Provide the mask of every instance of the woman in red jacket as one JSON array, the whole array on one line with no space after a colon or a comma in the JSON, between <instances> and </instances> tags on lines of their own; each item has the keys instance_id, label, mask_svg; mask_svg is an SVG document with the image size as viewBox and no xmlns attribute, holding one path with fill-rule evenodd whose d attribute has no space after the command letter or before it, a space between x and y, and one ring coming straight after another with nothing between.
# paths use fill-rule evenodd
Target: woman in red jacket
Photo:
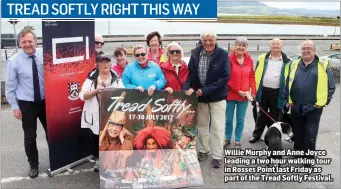
<instances>
[{"instance_id":1,"label":"woman in red jacket","mask_svg":"<svg viewBox=\"0 0 341 189\"><path fill-rule=\"evenodd\" d=\"M252 98L255 98L256 93L255 80L255 74L253 66L253 61L249 54L247 53L248 41L245 37L238 37L235 42L235 49L230 55L230 79L228 82L228 91L226 113L225 143L224 147L230 144L231 136L232 138L234 112L236 108L236 116L235 141L235 147L240 149L241 145L241 138L244 126L245 115L248 105L248 100L246 97L247 92L251 92Z\"/></svg>"},{"instance_id":2,"label":"woman in red jacket","mask_svg":"<svg viewBox=\"0 0 341 189\"><path fill-rule=\"evenodd\" d=\"M118 73L120 78L122 78L122 75L125 67L128 63L127 56L126 58L127 54L127 53L125 49L120 47L116 48L114 52L114 56L116 60L116 64L112 67L113 70Z\"/></svg>"},{"instance_id":3,"label":"woman in red jacket","mask_svg":"<svg viewBox=\"0 0 341 189\"><path fill-rule=\"evenodd\" d=\"M183 86L185 83L187 79L189 71L188 72L188 67L184 61L182 60L183 56L184 55L183 50L179 44L174 42L171 42L167 47L167 52L168 58L169 60L164 63L161 64L161 69L164 75L167 82L165 88L165 90L169 92L169 93L173 93L173 91L181 91Z\"/></svg>"}]
</instances>

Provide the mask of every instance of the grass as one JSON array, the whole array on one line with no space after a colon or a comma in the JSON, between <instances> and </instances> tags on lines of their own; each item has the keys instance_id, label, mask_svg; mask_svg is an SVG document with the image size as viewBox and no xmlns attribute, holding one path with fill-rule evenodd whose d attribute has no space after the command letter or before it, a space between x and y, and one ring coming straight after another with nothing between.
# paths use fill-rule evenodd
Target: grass
<instances>
[{"instance_id":1,"label":"grass","mask_svg":"<svg viewBox=\"0 0 341 189\"><path fill-rule=\"evenodd\" d=\"M234 15L228 16L230 15L218 16L217 21L219 23L247 23L268 24L285 24L306 25L313 25L332 26L340 26L340 18L336 18L314 17L292 16L250 16L238 15Z\"/></svg>"}]
</instances>

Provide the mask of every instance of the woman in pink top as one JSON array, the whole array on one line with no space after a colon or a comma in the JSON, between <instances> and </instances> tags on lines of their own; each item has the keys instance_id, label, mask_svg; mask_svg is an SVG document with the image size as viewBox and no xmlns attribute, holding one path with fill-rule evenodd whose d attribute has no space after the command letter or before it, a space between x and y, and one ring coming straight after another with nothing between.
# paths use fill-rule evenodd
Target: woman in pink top
<instances>
[{"instance_id":1,"label":"woman in pink top","mask_svg":"<svg viewBox=\"0 0 341 189\"><path fill-rule=\"evenodd\" d=\"M119 77L122 78L122 74L124 70L125 67L128 63L126 55L127 55L126 50L124 48L118 47L120 48L116 48L114 52L114 56L116 60L116 64L112 67L113 70L118 73Z\"/></svg>"}]
</instances>

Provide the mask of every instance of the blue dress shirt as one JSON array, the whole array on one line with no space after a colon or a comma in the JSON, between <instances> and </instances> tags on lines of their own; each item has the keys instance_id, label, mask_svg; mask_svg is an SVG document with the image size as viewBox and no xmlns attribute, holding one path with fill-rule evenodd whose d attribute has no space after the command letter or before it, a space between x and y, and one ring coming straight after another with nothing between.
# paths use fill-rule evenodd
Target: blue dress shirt
<instances>
[{"instance_id":1,"label":"blue dress shirt","mask_svg":"<svg viewBox=\"0 0 341 189\"><path fill-rule=\"evenodd\" d=\"M5 86L6 98L12 109L13 110L19 109L18 100L29 101L34 102L34 88L33 81L32 62L32 58L22 50L19 50L16 54L11 57L7 62L6 69L6 82ZM37 49L35 53L34 52L36 62L37 64L39 81L41 100L45 99L44 88L44 69L43 54L41 49Z\"/></svg>"}]
</instances>

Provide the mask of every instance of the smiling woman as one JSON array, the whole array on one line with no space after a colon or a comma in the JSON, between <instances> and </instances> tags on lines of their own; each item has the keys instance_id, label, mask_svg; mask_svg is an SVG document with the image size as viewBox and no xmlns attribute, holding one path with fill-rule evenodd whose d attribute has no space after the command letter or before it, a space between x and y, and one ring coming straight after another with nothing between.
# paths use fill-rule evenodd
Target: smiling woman
<instances>
[{"instance_id":1,"label":"smiling woman","mask_svg":"<svg viewBox=\"0 0 341 189\"><path fill-rule=\"evenodd\" d=\"M248 101L247 94L250 94L251 90L251 96L249 100L251 101L255 98L256 92L255 79L255 75L253 65L253 61L251 57L247 51L248 46L248 42L247 38L243 37L238 37L235 41L235 45L236 47L230 55L230 63L231 67L230 74L230 79L228 82L228 91L226 111L226 119L225 138L225 142L224 147L228 146L232 137L234 114L236 111L236 118L235 137L234 146L241 148L241 139L243 131L246 112L248 105Z\"/></svg>"},{"instance_id":2,"label":"smiling woman","mask_svg":"<svg viewBox=\"0 0 341 189\"><path fill-rule=\"evenodd\" d=\"M111 58L104 55L100 55L96 57L96 69L92 70L89 74L82 86L80 94L80 99L85 101L82 113L81 123L81 127L91 129L90 133L94 144L93 147L93 155L98 159L99 137L99 93L105 88L124 88L122 82L117 73L111 70ZM98 160L94 166L95 171L98 171Z\"/></svg>"},{"instance_id":3,"label":"smiling woman","mask_svg":"<svg viewBox=\"0 0 341 189\"><path fill-rule=\"evenodd\" d=\"M147 59L147 48L143 45L137 45L134 49L134 53L135 59L132 63L128 64L124 70L122 77L123 83L125 87L131 89L136 89L142 92L148 88L148 95L153 95L154 91L163 89L166 83L165 78L158 64Z\"/></svg>"},{"instance_id":4,"label":"smiling woman","mask_svg":"<svg viewBox=\"0 0 341 189\"><path fill-rule=\"evenodd\" d=\"M166 61L167 59L167 57L164 52L162 48L161 49L162 45L161 35L156 31L155 31L148 34L147 37L146 41L148 46L150 47L147 54L148 56L148 60L156 62L158 64L160 64Z\"/></svg>"},{"instance_id":5,"label":"smiling woman","mask_svg":"<svg viewBox=\"0 0 341 189\"><path fill-rule=\"evenodd\" d=\"M186 63L183 60L184 53L182 48L178 43L174 42L171 42L167 47L167 51L168 61L165 61L167 62L161 64L161 68L164 75L167 81L165 88L166 91L172 94L174 90L175 91L181 91L188 77L188 67Z\"/></svg>"}]
</instances>

